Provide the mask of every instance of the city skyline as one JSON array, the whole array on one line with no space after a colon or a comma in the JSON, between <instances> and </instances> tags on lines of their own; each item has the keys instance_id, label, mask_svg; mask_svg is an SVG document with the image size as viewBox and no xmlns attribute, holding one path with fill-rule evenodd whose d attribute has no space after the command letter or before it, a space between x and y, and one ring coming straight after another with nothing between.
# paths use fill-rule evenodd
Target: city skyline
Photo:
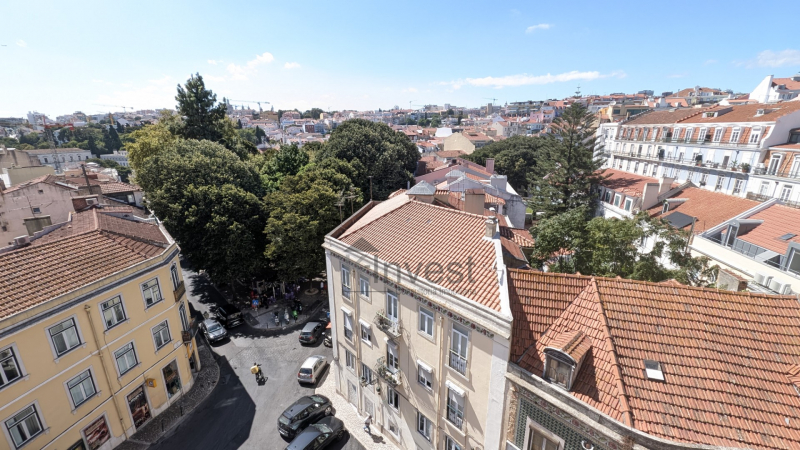
<instances>
[{"instance_id":1,"label":"city skyline","mask_svg":"<svg viewBox=\"0 0 800 450\"><path fill-rule=\"evenodd\" d=\"M456 9L432 3L400 8L354 1L345 6L321 4L303 11L285 4L221 6L210 2L170 4L63 5L45 2L35 14L10 23L0 34L0 61L6 69L0 75L0 116L23 116L29 111L39 111L52 117L80 110L88 114L122 110L121 106L137 109L174 108L175 86L198 72L218 97L248 101L232 103L257 107L255 101L267 101L277 109L373 109L449 103L460 106L568 97L580 86L582 94L630 93L648 89L658 93L699 85L749 93L767 74L785 78L800 71L800 49L792 47L791 30L740 14L722 18L728 30L747 27L748 33L719 32L691 21L666 21L677 10L692 10L695 17L714 17L719 8L701 4L640 5L637 14L646 24L634 32L631 25L620 23L618 8L586 3L579 6L582 15L567 15L557 4L530 6L463 3ZM712 36L727 41L723 49L708 41ZM6 17L15 17L9 5L0 7Z\"/></svg>"}]
</instances>

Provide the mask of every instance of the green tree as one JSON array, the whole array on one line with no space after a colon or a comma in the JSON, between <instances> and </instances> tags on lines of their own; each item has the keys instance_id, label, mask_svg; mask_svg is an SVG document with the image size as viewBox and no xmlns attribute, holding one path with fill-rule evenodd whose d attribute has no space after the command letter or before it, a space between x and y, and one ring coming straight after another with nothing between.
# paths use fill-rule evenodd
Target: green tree
<instances>
[{"instance_id":1,"label":"green tree","mask_svg":"<svg viewBox=\"0 0 800 450\"><path fill-rule=\"evenodd\" d=\"M313 108L309 110L308 110L302 114L303 119L304 118L309 118L313 119L318 120L320 119L320 115L325 111L320 108Z\"/></svg>"},{"instance_id":2,"label":"green tree","mask_svg":"<svg viewBox=\"0 0 800 450\"><path fill-rule=\"evenodd\" d=\"M441 127L442 121L441 123L441 118L437 115L432 118L430 123L431 127L437 128Z\"/></svg>"},{"instance_id":3,"label":"green tree","mask_svg":"<svg viewBox=\"0 0 800 450\"><path fill-rule=\"evenodd\" d=\"M223 138L222 122L225 117L226 109L226 104L216 102L216 94L206 88L202 77L197 73L189 78L184 86L177 85L178 92L175 98L178 103L177 108L179 115L183 117L176 132L186 139L208 140L219 143Z\"/></svg>"},{"instance_id":4,"label":"green tree","mask_svg":"<svg viewBox=\"0 0 800 450\"><path fill-rule=\"evenodd\" d=\"M460 126L463 119L463 114L461 113L460 112L457 118L457 125L459 125Z\"/></svg>"},{"instance_id":5,"label":"green tree","mask_svg":"<svg viewBox=\"0 0 800 450\"><path fill-rule=\"evenodd\" d=\"M322 153L323 159L327 157L341 159L350 162L357 160L364 166L366 172L353 179L354 184L363 192L369 192L369 176L373 176L373 195L376 200L386 199L391 192L404 187L413 180L413 176L420 154L415 145L402 133L395 132L386 124L374 123L360 118L343 122L332 134Z\"/></svg>"},{"instance_id":6,"label":"green tree","mask_svg":"<svg viewBox=\"0 0 800 450\"><path fill-rule=\"evenodd\" d=\"M242 124L241 119L237 119L237 129L243 129L243 125Z\"/></svg>"},{"instance_id":7,"label":"green tree","mask_svg":"<svg viewBox=\"0 0 800 450\"><path fill-rule=\"evenodd\" d=\"M268 142L268 139L266 134L263 129L262 129L258 126L256 126L255 131L255 135L257 142L257 144L262 144L260 143Z\"/></svg>"},{"instance_id":8,"label":"green tree","mask_svg":"<svg viewBox=\"0 0 800 450\"><path fill-rule=\"evenodd\" d=\"M119 150L122 146L122 143L120 139L119 135L117 131L114 127L108 127L108 139L106 142L106 148L109 153L115 150Z\"/></svg>"},{"instance_id":9,"label":"green tree","mask_svg":"<svg viewBox=\"0 0 800 450\"><path fill-rule=\"evenodd\" d=\"M495 172L508 176L508 181L521 195L528 195L529 191L528 186L529 175L532 174L545 142L544 139L517 135L501 141L493 142L481 148L477 149L471 154L464 158L485 166L486 158L494 158Z\"/></svg>"},{"instance_id":10,"label":"green tree","mask_svg":"<svg viewBox=\"0 0 800 450\"><path fill-rule=\"evenodd\" d=\"M454 114L454 110L451 108L447 110L447 115L448 117L452 117Z\"/></svg>"},{"instance_id":11,"label":"green tree","mask_svg":"<svg viewBox=\"0 0 800 450\"><path fill-rule=\"evenodd\" d=\"M262 170L262 181L269 192L277 189L285 177L295 175L301 171L309 162L309 156L304 150L299 148L295 145L282 145L280 149L264 167Z\"/></svg>"},{"instance_id":12,"label":"green tree","mask_svg":"<svg viewBox=\"0 0 800 450\"><path fill-rule=\"evenodd\" d=\"M92 155L97 155L101 154L97 145L94 135L89 135L87 142L87 150L89 150L90 151Z\"/></svg>"},{"instance_id":13,"label":"green tree","mask_svg":"<svg viewBox=\"0 0 800 450\"><path fill-rule=\"evenodd\" d=\"M170 129L177 126L177 122L181 121L179 117L170 112L162 112L160 120L155 124L145 126L140 129L133 132L130 135L132 142L125 144L125 149L128 153L128 159L132 168L138 172L142 167L145 161L149 158L156 155L165 148L172 146L179 138L172 133Z\"/></svg>"},{"instance_id":14,"label":"green tree","mask_svg":"<svg viewBox=\"0 0 800 450\"><path fill-rule=\"evenodd\" d=\"M125 128L121 123L117 122L116 129L117 133L120 134L124 134L125 132Z\"/></svg>"},{"instance_id":15,"label":"green tree","mask_svg":"<svg viewBox=\"0 0 800 450\"><path fill-rule=\"evenodd\" d=\"M534 169L529 176L529 184L531 188L529 205L535 213L541 213L545 217L551 217L578 208L588 212L592 210L595 200L592 187L598 184L602 178L599 171L604 162L594 155L599 148L595 134L596 129L594 125L595 117L586 107L578 103L574 103L551 124L552 133L548 135Z\"/></svg>"}]
</instances>

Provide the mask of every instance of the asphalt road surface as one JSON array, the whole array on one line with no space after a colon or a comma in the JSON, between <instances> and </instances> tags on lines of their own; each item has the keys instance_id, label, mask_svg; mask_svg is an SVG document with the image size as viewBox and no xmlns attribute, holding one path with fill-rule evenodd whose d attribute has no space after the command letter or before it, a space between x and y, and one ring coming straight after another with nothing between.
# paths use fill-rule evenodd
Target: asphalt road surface
<instances>
[{"instance_id":1,"label":"asphalt road surface","mask_svg":"<svg viewBox=\"0 0 800 450\"><path fill-rule=\"evenodd\" d=\"M330 362L331 350L320 343L315 346L302 346L298 341L299 330L287 331L279 335L271 335L243 324L229 331L231 337L211 346L212 350L217 354L220 367L220 381L207 400L178 426L169 432L150 448L168 450L179 449L203 450L244 449L284 449L289 443L277 432L277 419L285 408L301 396L313 394L314 386L302 386L296 380L296 374L303 361L310 355L325 355ZM192 309L200 312L207 311L212 304L225 301L204 277L184 268L183 274ZM344 438L328 447L335 450L365 450L358 441L347 434ZM268 381L259 387L249 369L254 362L259 362ZM325 377L331 374L326 370Z\"/></svg>"}]
</instances>

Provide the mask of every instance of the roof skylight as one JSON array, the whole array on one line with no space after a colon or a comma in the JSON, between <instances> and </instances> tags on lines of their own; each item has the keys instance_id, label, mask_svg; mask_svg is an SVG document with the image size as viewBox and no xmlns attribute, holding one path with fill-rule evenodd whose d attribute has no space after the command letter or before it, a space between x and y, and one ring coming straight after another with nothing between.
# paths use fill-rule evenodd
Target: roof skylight
<instances>
[{"instance_id":1,"label":"roof skylight","mask_svg":"<svg viewBox=\"0 0 800 450\"><path fill-rule=\"evenodd\" d=\"M644 360L645 368L645 373L648 379L661 381L665 380L660 363L656 361L650 360Z\"/></svg>"}]
</instances>

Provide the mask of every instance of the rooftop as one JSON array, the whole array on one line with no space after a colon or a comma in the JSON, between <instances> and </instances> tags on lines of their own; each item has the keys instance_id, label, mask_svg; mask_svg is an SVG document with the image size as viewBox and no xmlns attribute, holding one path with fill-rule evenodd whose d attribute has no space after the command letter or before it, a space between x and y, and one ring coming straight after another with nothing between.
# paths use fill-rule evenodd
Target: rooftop
<instances>
[{"instance_id":1,"label":"rooftop","mask_svg":"<svg viewBox=\"0 0 800 450\"><path fill-rule=\"evenodd\" d=\"M748 448L798 448L800 441L797 425L800 418L800 397L792 380L800 359L800 336L795 332L800 324L800 303L793 296L773 296L689 287L673 283L653 283L628 280L570 276L510 270L511 305L515 320L511 359L535 375L543 376L544 348L562 343L570 333L582 332L591 345L569 394L620 422L651 435L678 442ZM644 360L660 362L664 381L656 381L646 376ZM517 325L523 315L528 327ZM572 296L582 284L581 293Z\"/></svg>"},{"instance_id":2,"label":"rooftop","mask_svg":"<svg viewBox=\"0 0 800 450\"><path fill-rule=\"evenodd\" d=\"M746 231L741 231L736 238L741 240L781 254L785 254L790 242L800 243L800 209L790 207L778 204L774 204L748 217L747 220L764 220L762 223ZM780 237L788 233L795 235L783 241Z\"/></svg>"},{"instance_id":3,"label":"rooftop","mask_svg":"<svg viewBox=\"0 0 800 450\"><path fill-rule=\"evenodd\" d=\"M96 208L85 212L73 213L70 220L52 232L32 241L30 245L9 251L0 254L0 290L4 293L0 303L0 319L7 318L103 278L162 253L170 243L158 226L109 216Z\"/></svg>"},{"instance_id":4,"label":"rooftop","mask_svg":"<svg viewBox=\"0 0 800 450\"><path fill-rule=\"evenodd\" d=\"M671 199L682 200L670 202L668 211L662 214L663 202L649 209L648 214L652 217L668 218L675 211L697 219L693 228L693 233L701 233L741 214L748 210L757 206L762 203L756 201L711 191L697 187L689 186L672 194ZM679 228L689 229L691 224Z\"/></svg>"},{"instance_id":5,"label":"rooftop","mask_svg":"<svg viewBox=\"0 0 800 450\"><path fill-rule=\"evenodd\" d=\"M659 183L658 179L635 174L623 171L612 169L606 169L602 174L605 178L600 182L601 186L614 191L620 193L633 197L642 197L645 185L649 183Z\"/></svg>"}]
</instances>

